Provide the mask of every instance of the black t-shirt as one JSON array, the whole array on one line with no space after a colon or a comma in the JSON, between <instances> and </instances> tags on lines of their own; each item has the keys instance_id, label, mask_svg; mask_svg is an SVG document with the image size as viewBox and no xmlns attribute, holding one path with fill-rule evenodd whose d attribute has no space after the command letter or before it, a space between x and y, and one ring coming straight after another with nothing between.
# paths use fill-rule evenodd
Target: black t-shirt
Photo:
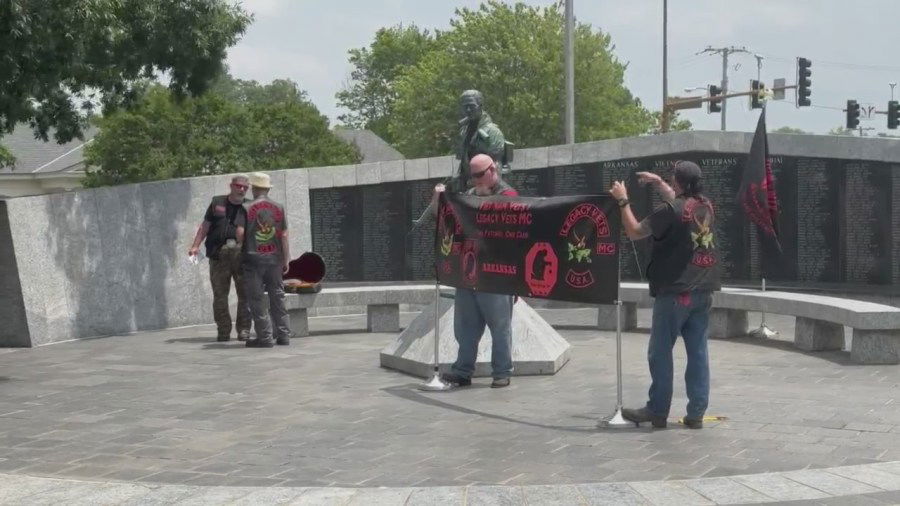
<instances>
[{"instance_id":1,"label":"black t-shirt","mask_svg":"<svg viewBox=\"0 0 900 506\"><path fill-rule=\"evenodd\" d=\"M215 196L212 200L203 219L210 223L209 229L205 243L208 258L218 259L218 252L228 239L236 239L236 227L235 222L239 214L243 212L243 208L242 203L236 204L231 203L227 196Z\"/></svg>"},{"instance_id":2,"label":"black t-shirt","mask_svg":"<svg viewBox=\"0 0 900 506\"><path fill-rule=\"evenodd\" d=\"M651 295L666 294L676 294L694 290L704 290L715 291L720 289L719 266L719 257L715 242L715 216L712 204L708 199L684 198L680 196L671 203L663 203L649 216L644 220L651 230L652 248L650 264L647 271Z\"/></svg>"}]
</instances>

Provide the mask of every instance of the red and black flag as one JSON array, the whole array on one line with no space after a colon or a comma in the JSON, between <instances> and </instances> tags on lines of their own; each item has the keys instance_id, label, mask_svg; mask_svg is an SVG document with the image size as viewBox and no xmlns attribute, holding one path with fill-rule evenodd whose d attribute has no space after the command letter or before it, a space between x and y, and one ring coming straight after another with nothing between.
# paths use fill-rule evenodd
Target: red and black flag
<instances>
[{"instance_id":1,"label":"red and black flag","mask_svg":"<svg viewBox=\"0 0 900 506\"><path fill-rule=\"evenodd\" d=\"M768 254L780 255L782 251L778 223L779 210L771 163L769 156L764 109L761 113L745 167L739 193L739 201L749 220L757 226L758 235L763 251Z\"/></svg>"}]
</instances>

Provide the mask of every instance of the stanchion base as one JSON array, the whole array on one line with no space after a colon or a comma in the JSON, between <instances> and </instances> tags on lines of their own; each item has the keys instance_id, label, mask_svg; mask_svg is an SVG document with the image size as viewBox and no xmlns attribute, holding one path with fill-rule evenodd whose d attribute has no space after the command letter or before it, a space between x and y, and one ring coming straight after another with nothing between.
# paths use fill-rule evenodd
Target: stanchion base
<instances>
[{"instance_id":1,"label":"stanchion base","mask_svg":"<svg viewBox=\"0 0 900 506\"><path fill-rule=\"evenodd\" d=\"M749 336L756 338L762 338L767 339L772 338L778 335L778 332L772 330L763 324L759 327L749 332Z\"/></svg>"},{"instance_id":2,"label":"stanchion base","mask_svg":"<svg viewBox=\"0 0 900 506\"><path fill-rule=\"evenodd\" d=\"M452 389L452 385L449 384L443 381L438 373L435 373L433 377L427 382L419 385L419 389L425 391L447 391Z\"/></svg>"},{"instance_id":3,"label":"stanchion base","mask_svg":"<svg viewBox=\"0 0 900 506\"><path fill-rule=\"evenodd\" d=\"M622 428L637 427L637 424L624 418L622 415L622 411L621 407L617 407L615 413L611 416L601 420L597 423L599 428Z\"/></svg>"}]
</instances>

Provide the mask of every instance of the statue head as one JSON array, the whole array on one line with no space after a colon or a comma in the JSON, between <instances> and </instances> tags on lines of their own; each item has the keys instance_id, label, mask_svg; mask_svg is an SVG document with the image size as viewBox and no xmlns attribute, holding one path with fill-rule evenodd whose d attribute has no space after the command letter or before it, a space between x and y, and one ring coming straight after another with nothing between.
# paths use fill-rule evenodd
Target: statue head
<instances>
[{"instance_id":1,"label":"statue head","mask_svg":"<svg viewBox=\"0 0 900 506\"><path fill-rule=\"evenodd\" d=\"M483 103L483 95L478 90L465 90L460 97L460 106L465 117L471 121L477 121L481 118Z\"/></svg>"}]
</instances>

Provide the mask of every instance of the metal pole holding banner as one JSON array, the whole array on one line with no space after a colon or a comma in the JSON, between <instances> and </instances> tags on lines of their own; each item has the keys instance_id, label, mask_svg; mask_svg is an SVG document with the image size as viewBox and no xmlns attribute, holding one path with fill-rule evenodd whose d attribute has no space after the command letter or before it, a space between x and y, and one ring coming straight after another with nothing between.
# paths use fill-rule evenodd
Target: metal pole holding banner
<instances>
[{"instance_id":1,"label":"metal pole holding banner","mask_svg":"<svg viewBox=\"0 0 900 506\"><path fill-rule=\"evenodd\" d=\"M433 375L430 380L419 387L421 390L430 391L443 391L450 390L452 387L441 379L439 370L440 364L439 352L440 348L439 344L440 336L440 283L436 280L435 291L434 335L434 366Z\"/></svg>"},{"instance_id":2,"label":"metal pole holding banner","mask_svg":"<svg viewBox=\"0 0 900 506\"><path fill-rule=\"evenodd\" d=\"M751 337L762 338L771 338L779 334L777 333L779 332L771 330L766 323L766 314L764 310L761 314L761 322L759 327L751 331L749 334ZM762 292L766 292L766 279L762 277Z\"/></svg>"},{"instance_id":3,"label":"metal pole holding banner","mask_svg":"<svg viewBox=\"0 0 900 506\"><path fill-rule=\"evenodd\" d=\"M618 285L617 298L615 302L616 310L616 366L617 388L617 398L616 407L614 413L610 416L601 420L597 425L602 428L617 428L632 427L636 425L635 423L625 419L622 414L623 402L622 369L622 352L621 323L622 307L623 303L621 299L621 248L619 248Z\"/></svg>"}]
</instances>

